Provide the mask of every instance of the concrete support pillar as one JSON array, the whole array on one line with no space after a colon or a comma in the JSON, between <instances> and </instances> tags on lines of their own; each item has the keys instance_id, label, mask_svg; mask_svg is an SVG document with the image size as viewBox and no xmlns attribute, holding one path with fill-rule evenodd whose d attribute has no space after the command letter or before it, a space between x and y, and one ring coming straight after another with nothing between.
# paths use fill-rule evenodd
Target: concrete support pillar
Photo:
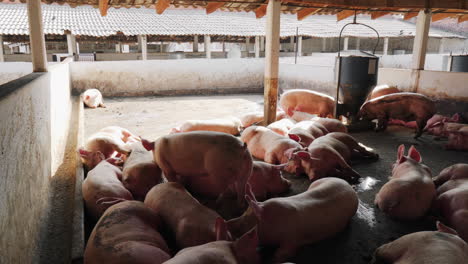
<instances>
[{"instance_id":1,"label":"concrete support pillar","mask_svg":"<svg viewBox=\"0 0 468 264\"><path fill-rule=\"evenodd\" d=\"M387 37L385 38L384 38L383 53L383 55L388 55L388 54L389 38Z\"/></svg>"},{"instance_id":2,"label":"concrete support pillar","mask_svg":"<svg viewBox=\"0 0 468 264\"><path fill-rule=\"evenodd\" d=\"M360 38L356 38L356 50L359 50L360 48Z\"/></svg>"},{"instance_id":3,"label":"concrete support pillar","mask_svg":"<svg viewBox=\"0 0 468 264\"><path fill-rule=\"evenodd\" d=\"M73 56L78 54L77 51L76 37L73 34L69 33L67 35L67 42L68 54L69 56Z\"/></svg>"},{"instance_id":4,"label":"concrete support pillar","mask_svg":"<svg viewBox=\"0 0 468 264\"><path fill-rule=\"evenodd\" d=\"M326 38L322 38L322 52L326 51L326 48L327 44L326 46L327 42L327 39Z\"/></svg>"},{"instance_id":5,"label":"concrete support pillar","mask_svg":"<svg viewBox=\"0 0 468 264\"><path fill-rule=\"evenodd\" d=\"M344 39L343 50L346 50L344 51L348 50L349 38L350 37L345 37Z\"/></svg>"},{"instance_id":6,"label":"concrete support pillar","mask_svg":"<svg viewBox=\"0 0 468 264\"><path fill-rule=\"evenodd\" d=\"M425 60L429 35L429 31L431 19L431 10L421 10L417 16L416 31L413 48L412 65L412 69L420 70L424 69Z\"/></svg>"},{"instance_id":7,"label":"concrete support pillar","mask_svg":"<svg viewBox=\"0 0 468 264\"><path fill-rule=\"evenodd\" d=\"M224 53L226 51L225 47L225 43L223 40L222 45L222 52Z\"/></svg>"},{"instance_id":8,"label":"concrete support pillar","mask_svg":"<svg viewBox=\"0 0 468 264\"><path fill-rule=\"evenodd\" d=\"M279 61L280 33L280 20L281 0L269 0L267 7L266 36L265 64L264 87L264 125L270 124L276 120L276 116L278 92L278 83Z\"/></svg>"},{"instance_id":9,"label":"concrete support pillar","mask_svg":"<svg viewBox=\"0 0 468 264\"><path fill-rule=\"evenodd\" d=\"M259 58L260 56L260 38L261 37L257 36L255 38L255 58Z\"/></svg>"},{"instance_id":10,"label":"concrete support pillar","mask_svg":"<svg viewBox=\"0 0 468 264\"><path fill-rule=\"evenodd\" d=\"M47 72L47 61L45 45L45 39L43 31L43 27L41 5L41 0L27 0L27 4L29 25L29 36L31 45L32 53L32 58L33 72Z\"/></svg>"},{"instance_id":11,"label":"concrete support pillar","mask_svg":"<svg viewBox=\"0 0 468 264\"><path fill-rule=\"evenodd\" d=\"M439 49L438 53L444 53L445 49L445 44L446 40L445 38L441 38L440 41Z\"/></svg>"},{"instance_id":12,"label":"concrete support pillar","mask_svg":"<svg viewBox=\"0 0 468 264\"><path fill-rule=\"evenodd\" d=\"M250 50L250 37L246 37L246 46L247 58Z\"/></svg>"},{"instance_id":13,"label":"concrete support pillar","mask_svg":"<svg viewBox=\"0 0 468 264\"><path fill-rule=\"evenodd\" d=\"M3 44L4 46L3 37L1 34L0 37L0 62L4 62L4 51Z\"/></svg>"},{"instance_id":14,"label":"concrete support pillar","mask_svg":"<svg viewBox=\"0 0 468 264\"><path fill-rule=\"evenodd\" d=\"M211 39L209 35L205 35L204 37L204 41L206 57L207 59L211 59Z\"/></svg>"},{"instance_id":15,"label":"concrete support pillar","mask_svg":"<svg viewBox=\"0 0 468 264\"><path fill-rule=\"evenodd\" d=\"M138 38L138 42L139 46L138 48L142 55L141 58L143 60L147 60L147 36L145 35L138 35L137 38Z\"/></svg>"},{"instance_id":16,"label":"concrete support pillar","mask_svg":"<svg viewBox=\"0 0 468 264\"><path fill-rule=\"evenodd\" d=\"M298 56L302 56L302 36L299 36L297 41L298 41L297 47L298 51L296 52L298 52Z\"/></svg>"},{"instance_id":17,"label":"concrete support pillar","mask_svg":"<svg viewBox=\"0 0 468 264\"><path fill-rule=\"evenodd\" d=\"M122 45L121 42L117 42L119 43L116 43L115 48L116 53L121 53L122 49L121 48Z\"/></svg>"},{"instance_id":18,"label":"concrete support pillar","mask_svg":"<svg viewBox=\"0 0 468 264\"><path fill-rule=\"evenodd\" d=\"M291 52L295 52L296 47L294 39L294 36L291 36L290 39L290 50Z\"/></svg>"},{"instance_id":19,"label":"concrete support pillar","mask_svg":"<svg viewBox=\"0 0 468 264\"><path fill-rule=\"evenodd\" d=\"M260 38L260 51L265 51L265 38L266 37L262 36Z\"/></svg>"},{"instance_id":20,"label":"concrete support pillar","mask_svg":"<svg viewBox=\"0 0 468 264\"><path fill-rule=\"evenodd\" d=\"M198 43L199 45L198 35L196 35L194 36L193 45L193 52L198 52Z\"/></svg>"},{"instance_id":21,"label":"concrete support pillar","mask_svg":"<svg viewBox=\"0 0 468 264\"><path fill-rule=\"evenodd\" d=\"M160 53L163 53L164 51L164 43L162 40L160 43Z\"/></svg>"}]
</instances>

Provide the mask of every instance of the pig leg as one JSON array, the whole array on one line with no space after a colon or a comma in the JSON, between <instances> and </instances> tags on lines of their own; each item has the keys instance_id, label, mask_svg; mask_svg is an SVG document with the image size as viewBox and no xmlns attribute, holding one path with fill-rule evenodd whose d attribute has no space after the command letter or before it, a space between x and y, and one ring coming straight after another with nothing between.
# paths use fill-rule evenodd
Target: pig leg
<instances>
[{"instance_id":1,"label":"pig leg","mask_svg":"<svg viewBox=\"0 0 468 264\"><path fill-rule=\"evenodd\" d=\"M107 106L102 103L101 102L98 106L98 107L107 108L105 107Z\"/></svg>"},{"instance_id":2,"label":"pig leg","mask_svg":"<svg viewBox=\"0 0 468 264\"><path fill-rule=\"evenodd\" d=\"M379 118L378 120L378 124L375 131L378 132L385 131L387 127L388 123L388 119L386 118Z\"/></svg>"},{"instance_id":3,"label":"pig leg","mask_svg":"<svg viewBox=\"0 0 468 264\"><path fill-rule=\"evenodd\" d=\"M420 137L422 135L424 128L426 125L427 120L418 120L416 121L417 125L416 130L416 135L413 137L416 139Z\"/></svg>"},{"instance_id":4,"label":"pig leg","mask_svg":"<svg viewBox=\"0 0 468 264\"><path fill-rule=\"evenodd\" d=\"M339 168L340 166L340 171L342 172L342 176L346 179L347 179L351 182L355 182L361 177L356 171L351 168L341 156L337 156L338 162Z\"/></svg>"}]
</instances>

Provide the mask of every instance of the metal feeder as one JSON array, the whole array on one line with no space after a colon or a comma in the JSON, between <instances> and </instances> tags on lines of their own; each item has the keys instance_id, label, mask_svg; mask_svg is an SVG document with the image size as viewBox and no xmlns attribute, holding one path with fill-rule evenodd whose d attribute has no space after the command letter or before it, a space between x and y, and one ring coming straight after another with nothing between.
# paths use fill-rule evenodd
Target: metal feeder
<instances>
[{"instance_id":1,"label":"metal feeder","mask_svg":"<svg viewBox=\"0 0 468 264\"><path fill-rule=\"evenodd\" d=\"M336 93L336 100L335 117L339 119L341 115L346 118L346 124L349 130L354 130L362 128L369 129L372 124L368 122L358 121L356 116L361 106L365 101L368 95L377 82L378 70L378 57L374 55L380 39L378 32L373 28L364 24L356 22L356 15L355 13L353 22L344 25L340 32L339 39L339 49L337 61L338 63L338 79ZM341 45L342 32L349 25L361 25L372 29L377 35L377 42L373 50L372 54L364 51L357 50L344 52L342 56Z\"/></svg>"}]
</instances>

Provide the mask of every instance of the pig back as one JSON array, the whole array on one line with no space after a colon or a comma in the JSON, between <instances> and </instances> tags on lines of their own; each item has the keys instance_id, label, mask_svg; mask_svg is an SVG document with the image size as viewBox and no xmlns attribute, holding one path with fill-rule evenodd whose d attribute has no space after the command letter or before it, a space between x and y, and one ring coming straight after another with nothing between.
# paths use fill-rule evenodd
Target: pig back
<instances>
[{"instance_id":1,"label":"pig back","mask_svg":"<svg viewBox=\"0 0 468 264\"><path fill-rule=\"evenodd\" d=\"M389 117L405 121L422 120L426 121L432 117L435 113L435 104L431 99L423 95L415 93L397 93L381 96L369 101L364 104L362 108L366 108L366 104L368 110L386 113Z\"/></svg>"},{"instance_id":2,"label":"pig back","mask_svg":"<svg viewBox=\"0 0 468 264\"><path fill-rule=\"evenodd\" d=\"M280 105L282 109L287 110L292 107L300 106L300 111L309 113L314 114L326 109L332 112L334 105L334 99L328 95L313 91L304 89L296 89L287 91L281 95L280 101Z\"/></svg>"}]
</instances>

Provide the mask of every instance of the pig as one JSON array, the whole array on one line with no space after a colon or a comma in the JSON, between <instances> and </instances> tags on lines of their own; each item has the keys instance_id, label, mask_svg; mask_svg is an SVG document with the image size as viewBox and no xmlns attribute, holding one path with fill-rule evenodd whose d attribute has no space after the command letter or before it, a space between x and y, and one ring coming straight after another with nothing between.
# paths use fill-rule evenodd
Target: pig
<instances>
[{"instance_id":1,"label":"pig","mask_svg":"<svg viewBox=\"0 0 468 264\"><path fill-rule=\"evenodd\" d=\"M438 176L434 178L434 183L438 185L437 192L437 196L434 205L436 211L448 225L454 228L458 233L462 239L468 242L468 164L455 164L444 169Z\"/></svg>"},{"instance_id":2,"label":"pig","mask_svg":"<svg viewBox=\"0 0 468 264\"><path fill-rule=\"evenodd\" d=\"M233 135L239 135L242 125L240 119L233 117L222 119L198 120L188 120L179 127L171 129L171 133L175 133L195 131L210 131L221 132Z\"/></svg>"},{"instance_id":3,"label":"pig","mask_svg":"<svg viewBox=\"0 0 468 264\"><path fill-rule=\"evenodd\" d=\"M84 254L84 263L91 264L111 263L115 264L136 263L134 264L162 263L170 259L171 252L160 232L162 225L161 221L158 215L139 201L127 201L111 206L103 215L94 228L88 240Z\"/></svg>"},{"instance_id":4,"label":"pig","mask_svg":"<svg viewBox=\"0 0 468 264\"><path fill-rule=\"evenodd\" d=\"M306 151L303 150L295 151L289 156L296 166L296 174L299 175L303 173L307 174L310 180L316 180L328 176L343 177L351 182L355 182L361 177L358 173L352 169L339 152L326 144L314 144L314 141L307 149Z\"/></svg>"},{"instance_id":5,"label":"pig","mask_svg":"<svg viewBox=\"0 0 468 264\"><path fill-rule=\"evenodd\" d=\"M83 198L84 198L87 210L93 219L97 220L104 212L108 208L113 204L107 201L110 200L120 201L129 200L133 200L133 197L130 191L125 188L121 181L122 177L122 173L119 168L112 164L113 160L112 158L106 160L102 153L98 152L101 160L95 168L88 172L87 176L83 182L82 187Z\"/></svg>"},{"instance_id":6,"label":"pig","mask_svg":"<svg viewBox=\"0 0 468 264\"><path fill-rule=\"evenodd\" d=\"M213 264L217 263L222 264L260 264L261 260L260 256L257 252L258 238L257 233L257 229L255 228L245 234L237 240L233 242L227 241L219 237L217 241L198 246L186 248L180 251L171 259L164 264Z\"/></svg>"},{"instance_id":7,"label":"pig","mask_svg":"<svg viewBox=\"0 0 468 264\"><path fill-rule=\"evenodd\" d=\"M372 91L369 95L367 99L368 100L369 100L385 95L396 93L400 93L400 91L397 87L386 85L388 84L383 84L385 85L381 85L375 86Z\"/></svg>"},{"instance_id":8,"label":"pig","mask_svg":"<svg viewBox=\"0 0 468 264\"><path fill-rule=\"evenodd\" d=\"M348 183L340 179L334 178L328 178L314 181L305 192L289 197L273 198L263 202L256 201L253 194L249 193L246 198L249 204L249 209L241 216L227 222L228 229L235 236L239 236L257 224L260 246L268 246L277 247L272 263L277 263L292 257L301 246L317 242L332 237L345 229L352 216L356 213L358 206L358 198L356 193Z\"/></svg>"},{"instance_id":9,"label":"pig","mask_svg":"<svg viewBox=\"0 0 468 264\"><path fill-rule=\"evenodd\" d=\"M468 245L459 237L455 231L439 222L437 222L437 231L425 231L413 233L403 236L392 242L383 245L376 249L371 264L419 264L439 263L450 264L465 264L468 258Z\"/></svg>"},{"instance_id":10,"label":"pig","mask_svg":"<svg viewBox=\"0 0 468 264\"><path fill-rule=\"evenodd\" d=\"M335 105L335 99L332 97L325 94L309 90L303 89L295 89L284 92L281 96L279 103L282 109L286 112L288 116L292 117L295 111L305 112L311 114L316 114L321 117L332 117L334 111Z\"/></svg>"},{"instance_id":11,"label":"pig","mask_svg":"<svg viewBox=\"0 0 468 264\"><path fill-rule=\"evenodd\" d=\"M447 129L448 135L448 142L445 146L444 145L445 149L460 150L468 150L468 125L463 125L463 126L455 130L453 130Z\"/></svg>"},{"instance_id":12,"label":"pig","mask_svg":"<svg viewBox=\"0 0 468 264\"><path fill-rule=\"evenodd\" d=\"M282 136L286 136L291 128L295 125L296 122L294 120L287 118L285 118L278 121L272 123L267 126L267 128Z\"/></svg>"},{"instance_id":13,"label":"pig","mask_svg":"<svg viewBox=\"0 0 468 264\"><path fill-rule=\"evenodd\" d=\"M289 164L288 149L297 150L302 149L302 146L294 140L281 136L267 128L256 126L252 126L245 129L241 135L241 140L246 143L250 152L255 158L263 160L268 163L273 164L283 164L288 163L284 170L292 173L296 171L296 167L293 163Z\"/></svg>"},{"instance_id":14,"label":"pig","mask_svg":"<svg viewBox=\"0 0 468 264\"><path fill-rule=\"evenodd\" d=\"M264 117L264 113L262 112L252 112L254 113L249 113L245 115L240 118L242 125L243 128L246 128L252 125L256 125L261 123L262 122L263 122ZM286 113L282 110L278 109L276 113L276 121L278 121L286 117Z\"/></svg>"},{"instance_id":15,"label":"pig","mask_svg":"<svg viewBox=\"0 0 468 264\"><path fill-rule=\"evenodd\" d=\"M251 187L253 193L257 199L262 201L270 197L277 195L282 194L286 192L290 189L291 182L283 177L281 171L283 169L287 166L287 164L275 165L259 161L254 161L253 166L253 170L248 182Z\"/></svg>"},{"instance_id":16,"label":"pig","mask_svg":"<svg viewBox=\"0 0 468 264\"><path fill-rule=\"evenodd\" d=\"M153 151L153 158L156 163L161 169L168 181L180 183L193 192L200 195L212 198L216 198L227 190L230 185L234 185L237 193L239 204L243 203L243 198L245 194L245 186L252 172L253 163L251 154L247 148L247 145L234 136L225 133L206 131L195 131L168 135L161 137L154 142L143 140L143 144L146 149Z\"/></svg>"},{"instance_id":17,"label":"pig","mask_svg":"<svg viewBox=\"0 0 468 264\"><path fill-rule=\"evenodd\" d=\"M81 97L83 101L83 102L87 107L92 108L102 107L104 108L106 107L103 102L103 98L101 92L97 89L93 89L95 88L91 89L88 89L84 92L82 93Z\"/></svg>"},{"instance_id":18,"label":"pig","mask_svg":"<svg viewBox=\"0 0 468 264\"><path fill-rule=\"evenodd\" d=\"M349 163L351 159L351 149L345 144L341 141L332 136L328 136L328 133L327 135L315 139L315 140L308 146L313 148L315 146L320 145L324 145L329 147L333 149L340 154L347 163Z\"/></svg>"},{"instance_id":19,"label":"pig","mask_svg":"<svg viewBox=\"0 0 468 264\"><path fill-rule=\"evenodd\" d=\"M422 133L427 121L435 114L435 104L431 99L423 95L415 93L408 93L398 93L381 96L366 102L362 105L358 114L358 118L371 119L378 119L378 124L375 131L382 131L386 129L389 118L398 119L407 122L416 120L417 126L415 138L421 137Z\"/></svg>"},{"instance_id":20,"label":"pig","mask_svg":"<svg viewBox=\"0 0 468 264\"><path fill-rule=\"evenodd\" d=\"M104 154L105 158L109 158L116 154L116 152L122 155L126 156L131 152L130 146L132 142L140 141L139 137L135 136L127 129L116 126L110 126L104 128L97 132L93 134L86 140L85 147L82 149L88 152L94 152L98 151ZM90 159L86 154L81 155L82 161L90 171L96 164L95 164L88 159Z\"/></svg>"},{"instance_id":21,"label":"pig","mask_svg":"<svg viewBox=\"0 0 468 264\"><path fill-rule=\"evenodd\" d=\"M175 182L169 182L157 185L149 191L144 201L145 205L155 211L161 218L163 222L169 229L177 247L180 249L204 244L216 240L216 234L215 225L219 217L224 222L220 216L214 211L202 205L191 195L186 190L183 186Z\"/></svg>"},{"instance_id":22,"label":"pig","mask_svg":"<svg viewBox=\"0 0 468 264\"><path fill-rule=\"evenodd\" d=\"M451 117L445 116L438 114L433 115L427 122L426 126L424 129L426 132L427 130L429 134L433 134L430 132L432 127L435 126L439 125L441 122L444 123L452 122L453 123L459 123L461 120L460 115L457 113Z\"/></svg>"},{"instance_id":23,"label":"pig","mask_svg":"<svg viewBox=\"0 0 468 264\"><path fill-rule=\"evenodd\" d=\"M327 133L330 132L340 132L347 133L347 127L340 121L336 119L332 118L324 118L316 117L312 119L312 120L324 126L327 131Z\"/></svg>"},{"instance_id":24,"label":"pig","mask_svg":"<svg viewBox=\"0 0 468 264\"><path fill-rule=\"evenodd\" d=\"M311 114L304 112L296 111L292 111L292 115L289 117L297 122L305 121L309 121L313 119L314 117L318 117L317 116L316 114Z\"/></svg>"},{"instance_id":25,"label":"pig","mask_svg":"<svg viewBox=\"0 0 468 264\"><path fill-rule=\"evenodd\" d=\"M346 133L342 132L333 132L328 134L324 137L330 137L340 141L341 142L346 145L349 150L351 155L351 159L357 159L364 158L373 160L377 160L379 157L379 155L366 150L364 147L360 146L358 142L350 135Z\"/></svg>"},{"instance_id":26,"label":"pig","mask_svg":"<svg viewBox=\"0 0 468 264\"><path fill-rule=\"evenodd\" d=\"M161 170L154 162L152 152L146 150L140 141L132 144L132 149L131 153L124 163L122 174L122 180L123 184L132 194L135 199L143 201L148 191L157 184L161 183L163 179Z\"/></svg>"},{"instance_id":27,"label":"pig","mask_svg":"<svg viewBox=\"0 0 468 264\"><path fill-rule=\"evenodd\" d=\"M378 208L390 216L396 219L407 220L415 220L424 216L430 207L435 197L436 191L432 178L430 169L425 165L421 163L422 159L420 154L413 145L408 152L408 156L404 156L405 150L405 145L400 145L398 149L397 160L393 166L392 175L389 181L380 189L375 198L374 202Z\"/></svg>"},{"instance_id":28,"label":"pig","mask_svg":"<svg viewBox=\"0 0 468 264\"><path fill-rule=\"evenodd\" d=\"M298 139L300 139L300 144L306 147L306 146L310 145L315 138L321 137L328 133L328 130L321 124L317 122L308 120L310 121L302 121L295 124L291 129L288 134L293 140ZM294 135L299 137L291 137L291 135Z\"/></svg>"},{"instance_id":29,"label":"pig","mask_svg":"<svg viewBox=\"0 0 468 264\"><path fill-rule=\"evenodd\" d=\"M449 137L451 131L452 132L457 131L464 126L466 125L454 122L447 122L443 120L444 121L437 122L427 128L426 130L429 134L434 135L436 139L447 138Z\"/></svg>"}]
</instances>

